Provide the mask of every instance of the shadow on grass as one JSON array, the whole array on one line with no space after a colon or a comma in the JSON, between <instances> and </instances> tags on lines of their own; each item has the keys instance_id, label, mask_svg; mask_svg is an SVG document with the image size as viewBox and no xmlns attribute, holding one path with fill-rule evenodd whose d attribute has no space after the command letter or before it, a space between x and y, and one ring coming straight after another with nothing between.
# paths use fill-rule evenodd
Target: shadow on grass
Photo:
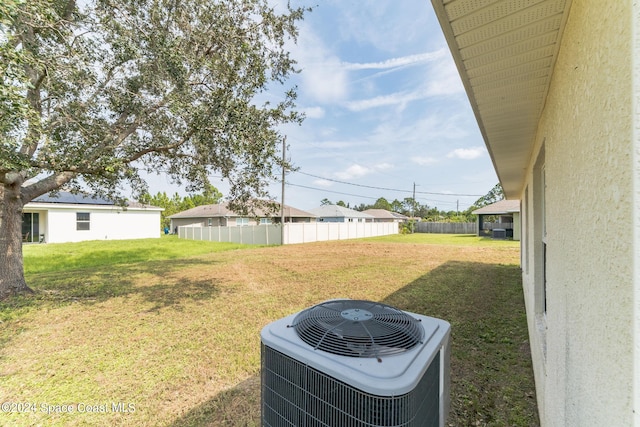
<instances>
[{"instance_id":1,"label":"shadow on grass","mask_svg":"<svg viewBox=\"0 0 640 427\"><path fill-rule=\"evenodd\" d=\"M452 324L451 386L451 405L447 426L539 426L522 291L520 270L518 266L451 261L444 264L417 279L386 298L383 302L401 309L447 320ZM170 426L245 426L260 425L260 395L259 376L254 376L231 389L219 394L180 417Z\"/></svg>"},{"instance_id":2,"label":"shadow on grass","mask_svg":"<svg viewBox=\"0 0 640 427\"><path fill-rule=\"evenodd\" d=\"M254 375L236 385L236 386L217 395L213 398L194 408L167 426L169 427L207 427L230 426L256 427L260 425L260 375Z\"/></svg>"},{"instance_id":3,"label":"shadow on grass","mask_svg":"<svg viewBox=\"0 0 640 427\"><path fill-rule=\"evenodd\" d=\"M154 261L96 268L87 268L29 275L28 284L35 292L34 294L19 296L0 302L0 320L8 320L18 317L32 309L38 309L45 306L60 306L73 303L93 304L105 301L111 298L137 294L142 296L144 300L153 304L152 311L171 306L180 310L180 302L187 300L204 300L216 297L219 293L218 283L212 280L192 280L185 278L171 278L171 272L200 265L211 265L213 261L194 258L189 259ZM144 284L144 277L149 277L149 285Z\"/></svg>"},{"instance_id":4,"label":"shadow on grass","mask_svg":"<svg viewBox=\"0 0 640 427\"><path fill-rule=\"evenodd\" d=\"M534 426L539 425L525 311L522 291L521 272L519 266L450 261L435 269L387 297L383 302L401 309L450 321L452 330L451 375L451 406L449 416L449 425Z\"/></svg>"}]
</instances>

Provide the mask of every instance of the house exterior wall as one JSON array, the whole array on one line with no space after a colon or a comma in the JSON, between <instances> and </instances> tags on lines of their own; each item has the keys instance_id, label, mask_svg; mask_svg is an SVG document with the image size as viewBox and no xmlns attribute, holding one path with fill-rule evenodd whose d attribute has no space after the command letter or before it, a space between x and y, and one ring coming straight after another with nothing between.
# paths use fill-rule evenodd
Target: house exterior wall
<instances>
[{"instance_id":1,"label":"house exterior wall","mask_svg":"<svg viewBox=\"0 0 640 427\"><path fill-rule=\"evenodd\" d=\"M521 217L520 212L514 212L513 215L513 240L518 241L521 239Z\"/></svg>"},{"instance_id":2,"label":"house exterior wall","mask_svg":"<svg viewBox=\"0 0 640 427\"><path fill-rule=\"evenodd\" d=\"M298 223L307 223L316 222L316 218L304 217L295 217L291 218L289 217L285 217L285 222Z\"/></svg>"},{"instance_id":3,"label":"house exterior wall","mask_svg":"<svg viewBox=\"0 0 640 427\"><path fill-rule=\"evenodd\" d=\"M634 313L633 358L634 363L633 386L633 394L634 426L640 426L640 3L634 2L632 6L631 16L632 26L632 48L633 74L632 78L633 86L632 100L633 108L632 114L633 128L633 134L632 138L634 154L632 160L633 182L633 191L631 195L633 206L632 216L634 224L632 235L633 235L634 267L633 266L634 299L633 303Z\"/></svg>"},{"instance_id":4,"label":"house exterior wall","mask_svg":"<svg viewBox=\"0 0 640 427\"><path fill-rule=\"evenodd\" d=\"M537 129L536 143L522 191L522 257L523 281L541 424L545 426L634 426L633 401L634 345L634 289L638 284L634 279L634 245L632 237L634 210L632 116L632 2L604 2L600 0L573 0L545 107Z\"/></svg>"},{"instance_id":5,"label":"house exterior wall","mask_svg":"<svg viewBox=\"0 0 640 427\"><path fill-rule=\"evenodd\" d=\"M211 218L172 218L170 222L172 231L176 227L189 226L196 227L219 226L227 226L227 218L221 217L213 217ZM235 222L232 224L235 225Z\"/></svg>"},{"instance_id":6,"label":"house exterior wall","mask_svg":"<svg viewBox=\"0 0 640 427\"><path fill-rule=\"evenodd\" d=\"M317 221L320 222L327 222L350 223L358 223L373 222L373 218L362 218L340 217L319 217Z\"/></svg>"},{"instance_id":7,"label":"house exterior wall","mask_svg":"<svg viewBox=\"0 0 640 427\"><path fill-rule=\"evenodd\" d=\"M91 206L47 206L39 205L25 208L24 212L40 212L40 233L45 235L45 242L52 243L75 242L90 240L115 240L124 239L155 238L160 237L161 232L160 225L160 210L154 209L130 209L124 210L111 206L107 207ZM77 230L76 212L90 213L89 230Z\"/></svg>"},{"instance_id":8,"label":"house exterior wall","mask_svg":"<svg viewBox=\"0 0 640 427\"><path fill-rule=\"evenodd\" d=\"M347 222L345 217L319 217L318 220L318 222L341 222L339 223Z\"/></svg>"}]
</instances>

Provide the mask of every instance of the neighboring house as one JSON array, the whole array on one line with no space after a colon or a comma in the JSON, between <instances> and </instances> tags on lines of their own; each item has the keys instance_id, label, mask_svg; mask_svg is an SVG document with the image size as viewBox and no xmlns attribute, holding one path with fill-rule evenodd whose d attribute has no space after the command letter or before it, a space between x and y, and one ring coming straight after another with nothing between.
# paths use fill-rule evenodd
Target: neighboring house
<instances>
[{"instance_id":1,"label":"neighboring house","mask_svg":"<svg viewBox=\"0 0 640 427\"><path fill-rule=\"evenodd\" d=\"M257 209L254 215L241 215L229 209L227 203L198 206L194 208L169 216L171 223L171 231L177 227L185 226L196 227L229 226L243 226L265 224L270 224L273 222L280 222L281 216L279 209L274 213L269 213L262 209ZM313 222L317 218L312 213L300 210L285 204L284 215L285 222Z\"/></svg>"},{"instance_id":2,"label":"neighboring house","mask_svg":"<svg viewBox=\"0 0 640 427\"><path fill-rule=\"evenodd\" d=\"M506 197L521 202L521 268L541 426L640 426L640 2L589 0L490 1L468 0L432 0Z\"/></svg>"},{"instance_id":3,"label":"neighboring house","mask_svg":"<svg viewBox=\"0 0 640 427\"><path fill-rule=\"evenodd\" d=\"M495 237L509 237L516 241L520 240L520 200L502 200L478 209L471 213L478 215L477 230L479 236L486 235L491 235ZM497 221L492 223L490 228L486 227L485 217L497 217ZM500 236L496 231L504 232L504 236Z\"/></svg>"},{"instance_id":4,"label":"neighboring house","mask_svg":"<svg viewBox=\"0 0 640 427\"><path fill-rule=\"evenodd\" d=\"M338 205L322 205L322 206L308 210L317 216L319 222L373 222L374 217L371 215Z\"/></svg>"},{"instance_id":5,"label":"neighboring house","mask_svg":"<svg viewBox=\"0 0 640 427\"><path fill-rule=\"evenodd\" d=\"M151 238L159 238L161 234L160 220L162 208L130 202L126 208L121 207L108 200L91 196L64 192L60 192L55 195L45 195L38 197L25 205L23 209L22 232L24 242L46 242L51 243L74 242L90 240L109 240Z\"/></svg>"},{"instance_id":6,"label":"neighboring house","mask_svg":"<svg viewBox=\"0 0 640 427\"><path fill-rule=\"evenodd\" d=\"M408 221L408 217L399 213L393 212L387 210L381 209L369 209L361 212L373 216L373 222L404 222Z\"/></svg>"}]
</instances>

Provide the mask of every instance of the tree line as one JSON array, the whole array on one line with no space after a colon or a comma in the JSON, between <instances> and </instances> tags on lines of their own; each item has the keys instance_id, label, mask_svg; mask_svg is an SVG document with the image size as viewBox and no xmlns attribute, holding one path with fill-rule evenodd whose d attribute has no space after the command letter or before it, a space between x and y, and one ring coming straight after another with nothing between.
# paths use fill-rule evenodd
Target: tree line
<instances>
[{"instance_id":1,"label":"tree line","mask_svg":"<svg viewBox=\"0 0 640 427\"><path fill-rule=\"evenodd\" d=\"M335 203L326 198L321 200L321 205L334 204L360 211L364 211L368 209L382 209L402 214L409 217L418 218L424 221L441 222L475 222L477 217L471 213L477 209L505 198L501 187L498 183L488 193L477 200L467 209L463 211L446 211L417 202L412 198L396 199L390 202L383 197L378 198L374 204L366 204L362 203L353 207L341 200ZM164 210L161 214L161 228L170 227L170 216L180 212L199 206L221 203L223 195L214 185L207 185L202 192L182 196L177 192L170 196L165 192L159 192L154 195L145 192L139 199L141 203L163 208Z\"/></svg>"},{"instance_id":2,"label":"tree line","mask_svg":"<svg viewBox=\"0 0 640 427\"><path fill-rule=\"evenodd\" d=\"M154 195L147 193L142 194L138 201L141 203L163 208L164 210L161 214L161 228L170 227L170 216L183 211L199 206L215 204L220 203L223 197L222 193L215 187L211 184L207 185L202 193L194 194L190 194L186 196L181 196L177 192L170 196L165 192L159 192Z\"/></svg>"}]
</instances>

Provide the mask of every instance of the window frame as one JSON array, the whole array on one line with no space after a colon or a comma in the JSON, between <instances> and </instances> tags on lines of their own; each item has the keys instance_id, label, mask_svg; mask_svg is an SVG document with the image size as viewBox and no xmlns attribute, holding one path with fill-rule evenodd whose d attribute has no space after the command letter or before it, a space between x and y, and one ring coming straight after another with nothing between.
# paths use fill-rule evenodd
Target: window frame
<instances>
[{"instance_id":1,"label":"window frame","mask_svg":"<svg viewBox=\"0 0 640 427\"><path fill-rule=\"evenodd\" d=\"M76 212L76 231L90 231L91 229L91 213L89 212Z\"/></svg>"}]
</instances>

